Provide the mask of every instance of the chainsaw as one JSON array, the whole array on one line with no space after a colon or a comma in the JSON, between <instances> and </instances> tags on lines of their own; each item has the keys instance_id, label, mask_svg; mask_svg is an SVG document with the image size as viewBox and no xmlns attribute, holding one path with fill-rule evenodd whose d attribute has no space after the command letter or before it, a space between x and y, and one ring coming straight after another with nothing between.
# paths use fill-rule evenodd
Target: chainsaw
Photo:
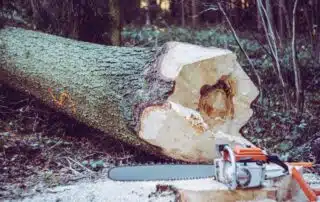
<instances>
[{"instance_id":1,"label":"chainsaw","mask_svg":"<svg viewBox=\"0 0 320 202\"><path fill-rule=\"evenodd\" d=\"M221 158L214 159L213 164L170 164L126 166L122 166L111 168L108 172L108 176L111 180L120 181L150 181L173 180L184 180L204 178L212 178L226 185L230 190L234 190L238 188L248 188L261 187L266 180L284 176L289 174L289 170L287 164L280 160L277 155L269 155L263 150L257 147L249 146L243 146L237 145L233 150L227 143L215 146Z\"/></svg>"}]
</instances>

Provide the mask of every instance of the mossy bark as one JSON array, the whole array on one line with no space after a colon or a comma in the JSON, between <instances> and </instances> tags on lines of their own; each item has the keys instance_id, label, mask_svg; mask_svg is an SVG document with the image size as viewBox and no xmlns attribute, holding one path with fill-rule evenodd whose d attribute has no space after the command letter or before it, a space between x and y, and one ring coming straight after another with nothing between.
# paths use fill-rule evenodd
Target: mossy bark
<instances>
[{"instance_id":1,"label":"mossy bark","mask_svg":"<svg viewBox=\"0 0 320 202\"><path fill-rule=\"evenodd\" d=\"M139 146L148 151L159 154L160 149L145 142L135 134L139 128L139 119L141 108L147 105L158 104L168 97L173 88L173 82L164 80L154 74L153 66L157 64L157 58L163 52L145 48L133 48L106 46L72 40L38 32L11 27L0 30L0 80L18 89L27 91L48 104L64 112L80 121L99 129L116 138L135 146Z\"/></svg>"}]
</instances>

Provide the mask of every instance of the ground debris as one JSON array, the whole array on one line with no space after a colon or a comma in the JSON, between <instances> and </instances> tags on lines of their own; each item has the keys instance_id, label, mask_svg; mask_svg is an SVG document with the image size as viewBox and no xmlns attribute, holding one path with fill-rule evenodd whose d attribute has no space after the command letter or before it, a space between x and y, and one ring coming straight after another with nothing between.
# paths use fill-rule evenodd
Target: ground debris
<instances>
[{"instance_id":1,"label":"ground debris","mask_svg":"<svg viewBox=\"0 0 320 202\"><path fill-rule=\"evenodd\" d=\"M106 177L108 168L118 165L139 163L157 160L157 158L149 155L110 139L105 139L104 135L100 132L83 125L65 116L54 111L28 95L14 90L5 85L0 85L0 192L0 199L19 199L36 194L42 193L46 190L55 188L64 185L70 185L82 182L90 182Z\"/></svg>"}]
</instances>

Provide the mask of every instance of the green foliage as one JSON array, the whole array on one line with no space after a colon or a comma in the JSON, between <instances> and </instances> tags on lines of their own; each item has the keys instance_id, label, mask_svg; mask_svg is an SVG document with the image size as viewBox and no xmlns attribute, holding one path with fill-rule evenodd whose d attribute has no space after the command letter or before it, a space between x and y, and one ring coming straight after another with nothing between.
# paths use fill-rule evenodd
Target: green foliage
<instances>
[{"instance_id":1,"label":"green foliage","mask_svg":"<svg viewBox=\"0 0 320 202\"><path fill-rule=\"evenodd\" d=\"M236 52L240 50L239 49L234 38L231 33L227 33L223 31L218 26L217 28L203 29L198 31L188 28L175 27L165 28L161 28L155 26L151 27L144 27L140 28L132 27L125 27L122 32L123 39L127 44L136 45L140 45L150 47L157 45L161 45L166 42L174 40L175 41L185 42L205 46L207 47L212 46L223 48L227 47L228 48ZM260 49L259 44L253 41L247 39L243 39L242 42L246 50L250 52L255 52Z\"/></svg>"},{"instance_id":2,"label":"green foliage","mask_svg":"<svg viewBox=\"0 0 320 202\"><path fill-rule=\"evenodd\" d=\"M282 152L286 152L287 151L293 147L293 145L292 141L286 141L281 143L280 143L278 147L279 147L279 148Z\"/></svg>"},{"instance_id":3,"label":"green foliage","mask_svg":"<svg viewBox=\"0 0 320 202\"><path fill-rule=\"evenodd\" d=\"M234 52L238 55L239 61L244 66L248 65L247 59L242 53L232 34L224 29L220 27L216 27L199 30L194 30L190 28L173 27L167 28L161 28L154 26L150 27L125 27L122 32L122 38L126 46L138 46L149 47L160 46L169 41L174 41L185 42L199 45L203 46L208 47L212 46L220 48L226 48ZM271 67L272 62L270 57L267 57L263 48L257 41L242 37L240 42L241 44L255 64L260 68L266 68Z\"/></svg>"},{"instance_id":4,"label":"green foliage","mask_svg":"<svg viewBox=\"0 0 320 202\"><path fill-rule=\"evenodd\" d=\"M236 53L239 61L242 66L249 66L247 59L241 51L232 34L222 27L216 27L198 30L194 30L190 28L175 27L173 26L169 28L161 28L154 26L150 27L125 27L122 33L123 40L127 46L138 46L149 47L160 46L169 41L177 41L191 43L208 47L212 46L222 48L226 48ZM262 45L255 40L243 37L240 37L240 42L242 46L247 53L258 70L265 71L272 70L273 64L273 58L265 51L270 49L267 44ZM297 39L296 44L298 64L301 67L311 66L314 65L311 55L311 46L307 44L305 40L301 39ZM282 70L293 76L292 63L292 53L291 42L289 38L288 42L284 42L284 47L281 54L279 48L279 60Z\"/></svg>"},{"instance_id":5,"label":"green foliage","mask_svg":"<svg viewBox=\"0 0 320 202\"><path fill-rule=\"evenodd\" d=\"M309 45L304 45L307 43L303 40L297 40L296 50L297 56L297 60L299 64L300 67L314 66L315 65L314 61L311 56L311 52L312 47ZM281 65L284 69L288 70L292 70L292 49L291 44L287 44L280 58Z\"/></svg>"},{"instance_id":6,"label":"green foliage","mask_svg":"<svg viewBox=\"0 0 320 202\"><path fill-rule=\"evenodd\" d=\"M87 161L89 160L86 160L82 162L82 165L87 166L89 166L91 169L96 171L104 167L104 161L102 160L96 160L90 159L92 160Z\"/></svg>"},{"instance_id":7,"label":"green foliage","mask_svg":"<svg viewBox=\"0 0 320 202\"><path fill-rule=\"evenodd\" d=\"M2 150L3 152L5 148L5 144L7 140L7 139L10 135L10 133L8 132L3 132L5 133L0 133L0 153Z\"/></svg>"}]
</instances>

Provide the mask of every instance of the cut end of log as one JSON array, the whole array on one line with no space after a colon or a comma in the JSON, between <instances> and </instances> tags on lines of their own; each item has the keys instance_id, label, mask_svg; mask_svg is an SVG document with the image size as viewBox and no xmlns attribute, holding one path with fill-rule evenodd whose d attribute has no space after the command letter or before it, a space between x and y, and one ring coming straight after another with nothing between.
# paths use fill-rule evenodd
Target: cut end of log
<instances>
[{"instance_id":1,"label":"cut end of log","mask_svg":"<svg viewBox=\"0 0 320 202\"><path fill-rule=\"evenodd\" d=\"M162 56L157 68L160 69L160 77L174 81L175 85L174 91L162 105L153 106L149 106L143 110L141 117L139 136L151 144L159 146L164 149L165 154L174 158L189 161L197 162L210 160L215 157L214 148L219 131L234 136L240 136L239 130L248 120L252 115L253 111L250 107L251 102L258 96L258 90L236 60L236 56L231 52L227 50L216 48L207 48L189 44L174 42L167 43L166 53Z\"/></svg>"}]
</instances>

